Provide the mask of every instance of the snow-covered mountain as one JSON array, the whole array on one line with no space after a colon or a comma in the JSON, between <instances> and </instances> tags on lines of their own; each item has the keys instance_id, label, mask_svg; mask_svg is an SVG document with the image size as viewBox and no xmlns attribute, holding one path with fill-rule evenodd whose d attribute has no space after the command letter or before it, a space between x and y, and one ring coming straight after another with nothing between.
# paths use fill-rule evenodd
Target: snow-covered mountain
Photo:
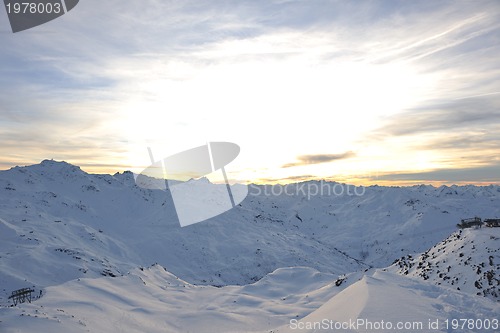
<instances>
[{"instance_id":1,"label":"snow-covered mountain","mask_svg":"<svg viewBox=\"0 0 500 333\"><path fill-rule=\"evenodd\" d=\"M41 317L47 331L56 332L80 331L103 332L124 328L129 332L211 332L210 327L218 327L220 332L275 330L286 332L289 319L315 318L337 307L354 293L376 289L381 279L393 293L413 287L424 301L415 303L417 307L433 306L447 308L454 317L462 308L449 304L451 299L463 299L464 306L468 304L463 295L474 296L473 303L487 314L499 309L492 300L496 289L489 285L498 279L498 227L452 234L461 218L476 216L500 218L500 186L479 186L354 187L336 183L310 182L273 187L251 185L249 196L237 207L208 221L180 228L169 191L139 189L131 172L112 175L92 175L68 163L45 160L41 164L0 171L0 306L8 306L10 291L31 286L41 298L32 304L24 304L17 308L0 308L0 331L10 332L8 328L39 326ZM368 298L364 304L356 302L357 309L344 309L344 314L353 318L367 311L373 315L376 300ZM426 298L426 290L453 295L436 305ZM440 269L443 261L454 267L448 272ZM403 256L399 261L385 271L375 269L386 267ZM423 270L428 261L436 270ZM449 284L457 279L461 289ZM115 322L103 321L97 318L111 318ZM487 296L478 300L477 291ZM479 278L481 291L474 285ZM448 318L445 310L440 318ZM490 266L488 251L493 258ZM495 270L494 279L489 272Z\"/></svg>"},{"instance_id":2,"label":"snow-covered mountain","mask_svg":"<svg viewBox=\"0 0 500 333\"><path fill-rule=\"evenodd\" d=\"M443 285L472 294L489 297L500 301L500 244L500 228L484 228L480 229L466 229L457 231L441 242L418 256L407 255L397 260L391 268L401 274L419 278L430 281L438 285Z\"/></svg>"}]
</instances>

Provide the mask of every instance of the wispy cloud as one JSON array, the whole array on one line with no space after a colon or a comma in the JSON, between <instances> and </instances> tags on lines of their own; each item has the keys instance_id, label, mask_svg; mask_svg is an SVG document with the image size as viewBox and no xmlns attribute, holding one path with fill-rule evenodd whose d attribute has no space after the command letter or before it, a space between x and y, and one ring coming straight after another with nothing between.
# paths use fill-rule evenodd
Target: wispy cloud
<instances>
[{"instance_id":1,"label":"wispy cloud","mask_svg":"<svg viewBox=\"0 0 500 333\"><path fill-rule=\"evenodd\" d=\"M344 153L338 154L325 154L305 155L301 155L297 157L297 162L288 163L283 165L282 168L286 168L304 165L316 164L327 163L339 160L346 159L350 158L355 156L355 152L349 151Z\"/></svg>"},{"instance_id":2,"label":"wispy cloud","mask_svg":"<svg viewBox=\"0 0 500 333\"><path fill-rule=\"evenodd\" d=\"M429 156L427 161L420 160L419 163L428 163L434 170L438 164L438 171L420 172L405 172L402 168L379 180L386 180L393 176L395 181L415 177L427 181L458 181L458 177L471 181L473 176L485 182L487 178L497 182L499 176L492 176L492 172L500 173L498 166L500 147L500 98L498 94L490 94L471 98L456 99L448 102L438 101L415 109L411 109L386 118L382 126L370 133L367 140L372 145L382 145L386 143L403 142L404 146L398 148L409 156L414 155ZM480 175L484 171L484 177ZM418 168L423 169L421 164Z\"/></svg>"},{"instance_id":3,"label":"wispy cloud","mask_svg":"<svg viewBox=\"0 0 500 333\"><path fill-rule=\"evenodd\" d=\"M417 183L442 183L446 184L483 183L500 184L500 162L496 161L494 165L480 167L470 168L444 169L423 172L401 173L394 173L381 175L371 180L376 181L384 181L389 180L394 182L411 181Z\"/></svg>"},{"instance_id":4,"label":"wispy cloud","mask_svg":"<svg viewBox=\"0 0 500 333\"><path fill-rule=\"evenodd\" d=\"M303 175L298 175L280 178L262 178L256 179L255 178L254 183L261 184L274 184L281 183L300 182L319 179L317 178L319 177L309 174L305 174Z\"/></svg>"},{"instance_id":5,"label":"wispy cloud","mask_svg":"<svg viewBox=\"0 0 500 333\"><path fill-rule=\"evenodd\" d=\"M428 105L408 110L386 119L385 124L376 131L378 134L390 136L410 135L425 132L445 132L451 134L468 129L473 128L485 129L492 126L496 126L500 125L500 95L496 94L490 94L488 95L454 100L452 101L437 101ZM447 136L443 136L443 140L446 140Z\"/></svg>"}]
</instances>

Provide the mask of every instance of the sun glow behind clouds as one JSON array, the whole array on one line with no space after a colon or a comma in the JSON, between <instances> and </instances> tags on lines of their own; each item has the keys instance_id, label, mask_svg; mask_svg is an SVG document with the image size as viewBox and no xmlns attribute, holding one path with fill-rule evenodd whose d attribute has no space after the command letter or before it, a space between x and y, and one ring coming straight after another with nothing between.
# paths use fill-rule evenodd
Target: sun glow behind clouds
<instances>
[{"instance_id":1,"label":"sun glow behind clouds","mask_svg":"<svg viewBox=\"0 0 500 333\"><path fill-rule=\"evenodd\" d=\"M157 159L213 141L231 141L241 146L241 155L226 169L230 178L243 181L291 181L318 178L375 183L371 175L381 174L387 182L391 173L406 182L414 171L425 177L424 171L500 165L497 155L500 148L498 38L500 10L496 1L472 2L396 1L388 5L383 2L302 2L243 1L229 5L225 2L141 2L109 0L93 7L90 0L71 21L58 20L52 23L58 34L23 34L10 39L1 37L5 45L0 54L3 71L0 80L0 109L2 166L36 163L45 158L66 160L92 172L112 172L128 169L139 172L150 163L147 147L151 147ZM296 162L303 155L346 157L304 165ZM119 3L121 15L106 15Z\"/></svg>"},{"instance_id":2,"label":"sun glow behind clouds","mask_svg":"<svg viewBox=\"0 0 500 333\"><path fill-rule=\"evenodd\" d=\"M284 178L295 174L298 170L285 170L280 167L300 154L344 151L364 148L356 140L379 125L381 119L413 106L434 88L434 75L418 73L418 69L407 63L374 64L367 61L355 61L344 58L325 59L325 37L317 38L310 32L307 40L310 51L297 41L303 39L302 35L286 33L253 40L223 42L193 53L190 62L170 58L160 62L157 55L146 64L142 58L142 68L149 68L142 79L121 88L125 91L139 91L141 98L137 99L134 94L124 100L122 109L126 111L125 126L118 126L132 141L139 143L147 137L147 143L167 155L214 139L232 140L242 147L243 152L237 163L239 168L260 170L261 178ZM366 166L358 163L333 166L328 164L314 166L316 177L326 177L339 172L345 173L347 169L354 173L366 172ZM133 151L127 164L144 165L144 143L142 151ZM246 173L232 173L233 178L243 180ZM267 171L262 168L265 163Z\"/></svg>"}]
</instances>

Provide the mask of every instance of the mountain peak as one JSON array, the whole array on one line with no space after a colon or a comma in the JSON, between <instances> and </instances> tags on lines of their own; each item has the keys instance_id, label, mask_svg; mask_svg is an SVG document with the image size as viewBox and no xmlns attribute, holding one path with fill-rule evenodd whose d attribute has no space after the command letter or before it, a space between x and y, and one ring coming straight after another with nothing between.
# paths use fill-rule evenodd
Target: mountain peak
<instances>
[{"instance_id":1,"label":"mountain peak","mask_svg":"<svg viewBox=\"0 0 500 333\"><path fill-rule=\"evenodd\" d=\"M18 170L24 173L28 172L36 174L42 176L46 175L52 178L58 178L58 176L64 176L64 177L76 175L82 175L87 174L79 167L64 161L58 161L51 159L46 159L37 164L30 165L23 167L17 167L12 170Z\"/></svg>"},{"instance_id":2,"label":"mountain peak","mask_svg":"<svg viewBox=\"0 0 500 333\"><path fill-rule=\"evenodd\" d=\"M65 161L58 161L51 159L44 159L39 165L41 167L45 170L49 170L57 172L66 173L70 173L83 172L80 167L72 164ZM36 167L37 165L33 165L33 167Z\"/></svg>"},{"instance_id":3,"label":"mountain peak","mask_svg":"<svg viewBox=\"0 0 500 333\"><path fill-rule=\"evenodd\" d=\"M79 169L79 167L69 163L65 161L57 161L53 159L46 159L42 161L41 160L40 165L45 166L67 166L74 167Z\"/></svg>"}]
</instances>

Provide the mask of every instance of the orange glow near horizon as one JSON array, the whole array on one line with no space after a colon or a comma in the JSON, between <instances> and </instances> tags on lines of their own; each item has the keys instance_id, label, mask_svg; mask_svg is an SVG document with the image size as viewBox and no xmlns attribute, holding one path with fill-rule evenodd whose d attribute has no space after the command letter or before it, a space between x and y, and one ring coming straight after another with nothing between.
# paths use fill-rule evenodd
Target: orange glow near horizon
<instances>
[{"instance_id":1,"label":"orange glow near horizon","mask_svg":"<svg viewBox=\"0 0 500 333\"><path fill-rule=\"evenodd\" d=\"M397 177L398 173L384 173L380 172L372 176L363 177L355 176L351 177L347 175L336 177L303 177L276 179L263 178L245 179L238 178L238 172L228 172L231 183L238 183L264 185L273 185L277 184L282 185L311 181L324 181L342 183L358 186L370 186L374 185L385 186L399 186L430 185L437 187L444 185L450 186L451 185L474 185L479 186L500 185L500 181L462 181L436 180L418 179L400 180L378 179L379 176L386 176L393 174ZM84 172L91 174L106 174L113 175L116 173L122 173L126 171L131 171L135 173L139 173L150 165L138 165L134 166L130 165L111 164L89 165L82 164L80 167ZM223 183L223 180L217 171L207 176L212 183ZM6 170L18 165L2 162L0 166L2 170ZM425 170L420 169L413 171L420 173L428 171L436 171L434 170ZM21 166L27 166L40 163L40 162L29 164L18 164ZM404 174L411 174L412 170L405 170ZM77 163L70 163L74 165L79 166ZM456 170L462 170L457 168Z\"/></svg>"}]
</instances>

